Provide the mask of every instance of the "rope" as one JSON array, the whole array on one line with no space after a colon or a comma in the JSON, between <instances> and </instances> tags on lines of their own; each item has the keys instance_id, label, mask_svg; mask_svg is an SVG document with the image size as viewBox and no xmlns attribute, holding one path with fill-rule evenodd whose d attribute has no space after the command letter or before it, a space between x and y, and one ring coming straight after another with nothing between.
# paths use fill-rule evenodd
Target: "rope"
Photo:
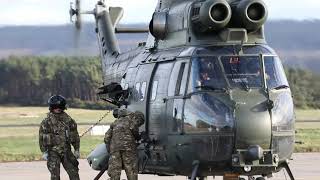
<instances>
[{"instance_id":1,"label":"rope","mask_svg":"<svg viewBox=\"0 0 320 180\"><path fill-rule=\"evenodd\" d=\"M96 126L99 124L100 124L100 122L112 111L107 111L99 120L84 132L80 135L80 139L81 138L89 132Z\"/></svg>"}]
</instances>

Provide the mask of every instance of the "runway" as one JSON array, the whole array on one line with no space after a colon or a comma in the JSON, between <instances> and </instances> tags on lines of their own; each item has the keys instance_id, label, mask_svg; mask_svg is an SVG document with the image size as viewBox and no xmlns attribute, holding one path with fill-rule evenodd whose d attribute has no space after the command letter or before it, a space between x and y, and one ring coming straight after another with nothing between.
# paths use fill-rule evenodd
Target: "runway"
<instances>
[{"instance_id":1,"label":"runway","mask_svg":"<svg viewBox=\"0 0 320 180\"><path fill-rule=\"evenodd\" d=\"M4 163L0 163L0 180L41 180L50 179L48 171L46 167L46 162L42 161L40 162L22 162ZM290 166L297 180L320 180L320 153L312 153L304 154L298 153L293 156L294 161L291 161ZM92 180L98 173L97 171L93 171L89 166L86 160L80 160L80 176L82 180ZM187 178L182 176L166 177L161 177L153 175L139 175L139 180L184 180ZM287 174L285 177L285 173L281 171L277 174L270 180L289 180L289 176ZM61 180L68 180L68 177L65 171L61 167ZM127 179L123 171L121 179ZM101 179L105 180L109 177L105 174ZM222 180L222 177L216 177L215 180ZM213 179L211 176L207 179Z\"/></svg>"}]
</instances>

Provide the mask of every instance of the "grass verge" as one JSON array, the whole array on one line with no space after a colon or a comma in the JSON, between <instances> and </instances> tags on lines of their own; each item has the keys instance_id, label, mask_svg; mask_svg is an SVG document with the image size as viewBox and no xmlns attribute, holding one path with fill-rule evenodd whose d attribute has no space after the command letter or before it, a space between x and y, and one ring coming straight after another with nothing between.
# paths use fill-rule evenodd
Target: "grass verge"
<instances>
[{"instance_id":1,"label":"grass verge","mask_svg":"<svg viewBox=\"0 0 320 180\"><path fill-rule=\"evenodd\" d=\"M0 162L25 161L29 161L40 160L42 155L39 149L38 142L38 136L27 136L25 137L4 137L0 138ZM295 152L320 152L320 129L298 129L296 136L296 141L300 141L304 144L296 144L295 148ZM103 143L103 136L86 136L81 139L81 147L80 149L82 158L86 158L87 155L99 144Z\"/></svg>"},{"instance_id":2,"label":"grass verge","mask_svg":"<svg viewBox=\"0 0 320 180\"><path fill-rule=\"evenodd\" d=\"M38 141L38 137L34 136L35 137L10 137L0 138L0 162L26 161L32 161L41 160L42 155L39 148ZM86 136L81 139L81 147L80 145L81 158L86 158L87 155L99 144L103 143L103 137L98 136L92 137L94 136Z\"/></svg>"},{"instance_id":3,"label":"grass verge","mask_svg":"<svg viewBox=\"0 0 320 180\"><path fill-rule=\"evenodd\" d=\"M298 129L297 132L296 137L296 141L303 143L301 144L296 144L295 147L295 152L320 152L320 129Z\"/></svg>"}]
</instances>

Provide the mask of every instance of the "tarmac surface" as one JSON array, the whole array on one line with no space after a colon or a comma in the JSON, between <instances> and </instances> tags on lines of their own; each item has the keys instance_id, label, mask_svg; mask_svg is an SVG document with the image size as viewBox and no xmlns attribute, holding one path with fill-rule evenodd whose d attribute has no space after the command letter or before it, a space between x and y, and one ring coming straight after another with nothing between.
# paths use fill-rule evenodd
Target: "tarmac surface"
<instances>
[{"instance_id":1,"label":"tarmac surface","mask_svg":"<svg viewBox=\"0 0 320 180\"><path fill-rule=\"evenodd\" d=\"M41 180L50 179L48 171L46 167L46 162L41 161L39 162L22 162L4 163L0 163L0 180ZM320 180L320 153L314 153L302 154L298 153L293 156L294 161L291 161L290 166L296 179L297 180ZM80 160L80 176L82 180L92 180L99 173L91 169L86 161L87 160ZM184 180L187 178L182 176L166 177L160 177L153 175L139 175L139 180ZM290 180L289 176L283 171L281 171L277 174L275 174L273 178L269 178L272 180ZM61 180L68 180L68 176L61 166ZM100 180L105 180L109 177L105 174ZM126 179L125 173L123 171L121 179ZM216 177L215 180L222 180L222 177ZM207 179L213 179L211 176Z\"/></svg>"}]
</instances>

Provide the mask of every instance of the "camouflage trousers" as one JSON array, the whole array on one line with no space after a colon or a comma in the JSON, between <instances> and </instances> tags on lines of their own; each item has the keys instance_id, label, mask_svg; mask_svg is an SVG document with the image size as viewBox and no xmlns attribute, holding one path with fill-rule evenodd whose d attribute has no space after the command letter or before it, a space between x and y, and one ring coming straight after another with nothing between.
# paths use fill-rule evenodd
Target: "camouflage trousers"
<instances>
[{"instance_id":1,"label":"camouflage trousers","mask_svg":"<svg viewBox=\"0 0 320 180\"><path fill-rule=\"evenodd\" d=\"M138 174L137 157L137 153L134 151L117 151L110 154L109 162L108 175L110 176L111 180L120 180L121 172L122 169L124 169L126 173L128 180L136 180L138 179L137 174Z\"/></svg>"},{"instance_id":2,"label":"camouflage trousers","mask_svg":"<svg viewBox=\"0 0 320 180\"><path fill-rule=\"evenodd\" d=\"M64 154L60 154L56 152L52 151L49 151L47 165L48 169L50 172L51 176L51 180L60 180L60 164L61 162L68 175L70 180L80 180L78 171L79 171L78 167L78 163L72 152L68 153L68 156L73 156L73 157L69 158L71 157L66 158L65 159ZM70 160L70 159L74 161L72 163Z\"/></svg>"}]
</instances>

